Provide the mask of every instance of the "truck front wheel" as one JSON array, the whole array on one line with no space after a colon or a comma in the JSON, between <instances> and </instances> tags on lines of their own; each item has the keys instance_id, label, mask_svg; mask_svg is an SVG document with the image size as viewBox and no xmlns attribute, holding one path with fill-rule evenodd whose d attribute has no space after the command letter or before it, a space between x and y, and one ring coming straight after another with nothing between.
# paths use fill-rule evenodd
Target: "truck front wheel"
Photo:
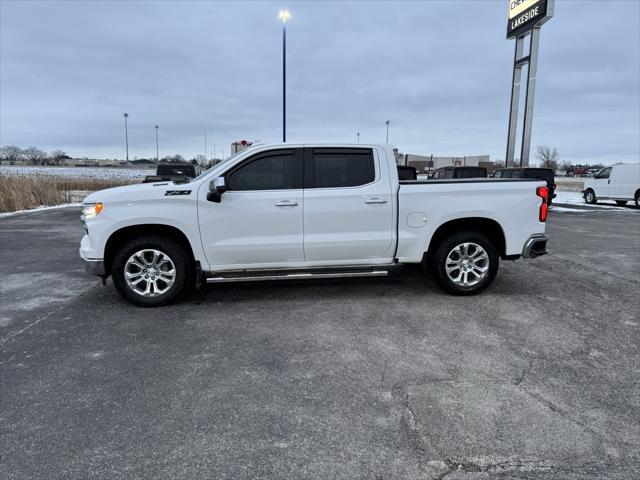
<instances>
[{"instance_id":1,"label":"truck front wheel","mask_svg":"<svg viewBox=\"0 0 640 480\"><path fill-rule=\"evenodd\" d=\"M596 199L595 192L591 189L587 189L584 193L584 199L587 204L595 204L597 201L597 197Z\"/></svg>"},{"instance_id":2,"label":"truck front wheel","mask_svg":"<svg viewBox=\"0 0 640 480\"><path fill-rule=\"evenodd\" d=\"M115 255L112 266L112 276L115 287L124 298L135 305L147 307L163 306L171 302L183 292L193 274L193 266L190 257L183 247L171 239L163 236L153 235L146 235L132 239L121 247Z\"/></svg>"},{"instance_id":3,"label":"truck front wheel","mask_svg":"<svg viewBox=\"0 0 640 480\"><path fill-rule=\"evenodd\" d=\"M432 258L432 268L437 282L445 291L457 295L471 295L479 293L489 286L495 278L499 267L499 256L495 247L489 238L482 233L469 231L454 234L441 241L434 251Z\"/></svg>"}]
</instances>

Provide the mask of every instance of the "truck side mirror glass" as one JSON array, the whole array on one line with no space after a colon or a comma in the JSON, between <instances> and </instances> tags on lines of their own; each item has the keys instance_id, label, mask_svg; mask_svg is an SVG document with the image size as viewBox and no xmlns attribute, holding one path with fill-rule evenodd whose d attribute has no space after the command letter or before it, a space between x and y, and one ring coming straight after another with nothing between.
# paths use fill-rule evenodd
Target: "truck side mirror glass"
<instances>
[{"instance_id":1,"label":"truck side mirror glass","mask_svg":"<svg viewBox=\"0 0 640 480\"><path fill-rule=\"evenodd\" d=\"M215 177L209 184L209 192L207 195L207 200L217 203L221 203L222 194L227 190L225 181L224 177Z\"/></svg>"}]
</instances>

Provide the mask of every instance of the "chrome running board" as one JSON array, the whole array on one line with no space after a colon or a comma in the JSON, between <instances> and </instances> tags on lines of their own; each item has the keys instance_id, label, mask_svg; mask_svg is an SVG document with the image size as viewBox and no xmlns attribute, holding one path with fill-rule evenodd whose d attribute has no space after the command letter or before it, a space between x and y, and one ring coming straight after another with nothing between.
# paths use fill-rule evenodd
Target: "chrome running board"
<instances>
[{"instance_id":1,"label":"chrome running board","mask_svg":"<svg viewBox=\"0 0 640 480\"><path fill-rule=\"evenodd\" d=\"M325 279L336 278L371 277L378 277L387 276L389 272L386 270L368 270L346 271L339 271L331 272L328 268L323 271L314 272L312 271L300 272L284 271L280 272L274 271L265 272L251 271L247 271L239 273L235 272L220 273L206 279L207 283L252 282L258 281L291 280Z\"/></svg>"}]
</instances>

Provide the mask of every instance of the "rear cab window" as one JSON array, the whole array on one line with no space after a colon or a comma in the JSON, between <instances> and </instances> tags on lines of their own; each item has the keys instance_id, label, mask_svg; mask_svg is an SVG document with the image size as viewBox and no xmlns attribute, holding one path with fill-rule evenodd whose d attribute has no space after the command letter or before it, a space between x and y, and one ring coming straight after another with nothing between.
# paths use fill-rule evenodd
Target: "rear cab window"
<instances>
[{"instance_id":1,"label":"rear cab window","mask_svg":"<svg viewBox=\"0 0 640 480\"><path fill-rule=\"evenodd\" d=\"M305 165L305 188L338 188L363 186L374 182L376 178L375 162L372 149L356 148L309 148L307 155L307 161Z\"/></svg>"}]
</instances>

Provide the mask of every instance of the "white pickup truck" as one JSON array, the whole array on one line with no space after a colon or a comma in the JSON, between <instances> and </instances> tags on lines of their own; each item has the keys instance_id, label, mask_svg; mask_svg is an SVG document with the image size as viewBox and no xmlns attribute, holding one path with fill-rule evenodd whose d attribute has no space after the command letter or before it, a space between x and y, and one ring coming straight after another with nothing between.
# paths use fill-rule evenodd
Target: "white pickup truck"
<instances>
[{"instance_id":1,"label":"white pickup truck","mask_svg":"<svg viewBox=\"0 0 640 480\"><path fill-rule=\"evenodd\" d=\"M121 296L139 306L158 306L170 303L195 284L263 280L382 276L398 264L423 264L447 292L463 295L478 293L490 285L497 274L500 259L532 258L547 253L545 229L548 190L544 181L532 179L507 179L399 180L395 158L390 145L292 144L256 145L217 165L187 183L175 184L170 182L124 186L92 193L84 201L82 219L86 229L79 252L87 270L106 279L110 275Z\"/></svg>"}]
</instances>

